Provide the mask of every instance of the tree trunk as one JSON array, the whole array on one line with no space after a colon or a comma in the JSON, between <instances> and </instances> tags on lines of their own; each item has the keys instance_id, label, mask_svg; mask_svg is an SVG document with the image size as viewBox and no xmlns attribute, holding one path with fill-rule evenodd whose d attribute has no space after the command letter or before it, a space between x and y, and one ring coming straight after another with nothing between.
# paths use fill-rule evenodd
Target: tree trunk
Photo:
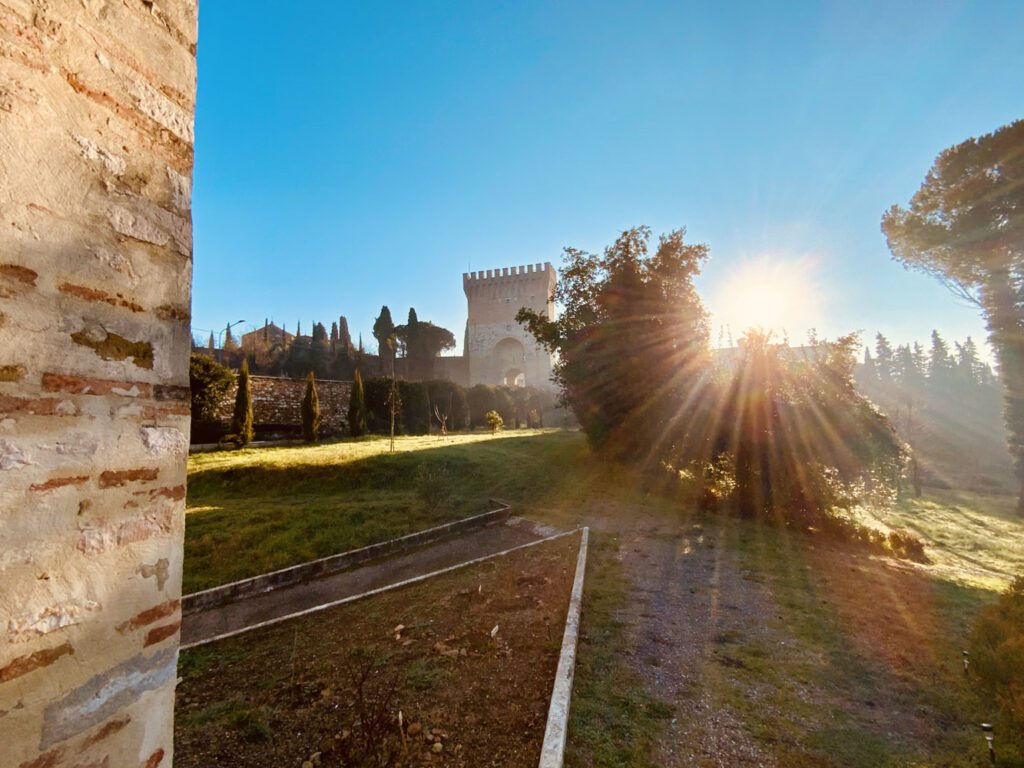
<instances>
[{"instance_id":1,"label":"tree trunk","mask_svg":"<svg viewBox=\"0 0 1024 768\"><path fill-rule=\"evenodd\" d=\"M1024 516L1024 312L1017 302L1017 294L1012 283L1010 270L1006 268L993 271L983 290L982 302L987 318L991 341L997 356L1004 400L1004 420L1008 435L1009 449L1014 461L1019 488L1018 501L1018 511Z\"/></svg>"}]
</instances>

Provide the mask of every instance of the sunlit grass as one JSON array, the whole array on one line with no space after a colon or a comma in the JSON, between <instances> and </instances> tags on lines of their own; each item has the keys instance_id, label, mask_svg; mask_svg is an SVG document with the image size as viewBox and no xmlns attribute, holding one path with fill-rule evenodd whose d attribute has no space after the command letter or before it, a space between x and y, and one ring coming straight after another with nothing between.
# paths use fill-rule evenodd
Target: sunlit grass
<instances>
[{"instance_id":1,"label":"sunlit grass","mask_svg":"<svg viewBox=\"0 0 1024 768\"><path fill-rule=\"evenodd\" d=\"M862 511L866 522L880 528L906 528L922 539L932 563L923 568L933 576L968 586L997 591L1004 589L1015 576L1024 572L1024 520L1016 512L1016 499L1009 496L989 495L960 491L928 489L921 499L907 498L893 508L880 511Z\"/></svg>"},{"instance_id":2,"label":"sunlit grass","mask_svg":"<svg viewBox=\"0 0 1024 768\"><path fill-rule=\"evenodd\" d=\"M411 533L462 517L486 511L494 497L520 502L537 500L564 486L566 465L585 447L579 435L551 430L512 430L493 436L487 433L396 438L396 454L390 454L388 438L369 438L306 446L262 448L190 456L185 545L184 592L196 591ZM427 507L416 494L416 471L423 466L445 468L453 483L452 499L441 505Z\"/></svg>"}]
</instances>

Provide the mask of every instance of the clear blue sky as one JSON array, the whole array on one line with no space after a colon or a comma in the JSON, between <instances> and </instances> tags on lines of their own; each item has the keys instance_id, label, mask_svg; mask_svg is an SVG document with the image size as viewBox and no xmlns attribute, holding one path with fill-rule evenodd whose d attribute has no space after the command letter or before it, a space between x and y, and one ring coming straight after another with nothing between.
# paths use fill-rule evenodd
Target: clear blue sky
<instances>
[{"instance_id":1,"label":"clear blue sky","mask_svg":"<svg viewBox=\"0 0 1024 768\"><path fill-rule=\"evenodd\" d=\"M897 341L924 340L934 326L949 337L984 336L978 315L926 276L909 273L891 260L878 221L889 204L908 202L940 149L1024 116L1024 2L1006 2L658 3L589 2L282 3L201 1L194 207L195 237L193 328L210 329L241 318L256 326L267 316L290 329L345 315L373 348L370 328L383 302L401 323L409 307L461 337L466 314L461 272L559 259L563 245L599 250L629 225L648 224L656 233L681 226L711 247L712 260L699 284L711 310L720 316L736 274L749 262L795 264L824 297L797 314L830 336L850 329L881 330Z\"/></svg>"}]
</instances>

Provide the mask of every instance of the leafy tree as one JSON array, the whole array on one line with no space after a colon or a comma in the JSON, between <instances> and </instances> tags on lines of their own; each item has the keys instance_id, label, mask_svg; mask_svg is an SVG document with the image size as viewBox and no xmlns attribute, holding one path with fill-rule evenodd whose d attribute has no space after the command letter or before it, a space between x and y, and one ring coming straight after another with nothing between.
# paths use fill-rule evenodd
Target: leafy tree
<instances>
[{"instance_id":1,"label":"leafy tree","mask_svg":"<svg viewBox=\"0 0 1024 768\"><path fill-rule=\"evenodd\" d=\"M231 427L231 431L237 438L240 445L248 445L254 438L254 419L248 360L243 360L237 378L237 391Z\"/></svg>"},{"instance_id":2,"label":"leafy tree","mask_svg":"<svg viewBox=\"0 0 1024 768\"><path fill-rule=\"evenodd\" d=\"M307 375L306 388L301 407L303 437L308 442L313 442L317 440L321 423L321 414L314 372L310 371Z\"/></svg>"},{"instance_id":3,"label":"leafy tree","mask_svg":"<svg viewBox=\"0 0 1024 768\"><path fill-rule=\"evenodd\" d=\"M399 380L398 389L402 424L406 433L415 435L428 434L430 430L430 425L433 418L427 382Z\"/></svg>"},{"instance_id":4,"label":"leafy tree","mask_svg":"<svg viewBox=\"0 0 1024 768\"><path fill-rule=\"evenodd\" d=\"M363 381L360 371L356 369L350 394L350 401L348 411L348 422L350 434L354 437L359 437L367 433L367 421L365 395Z\"/></svg>"},{"instance_id":5,"label":"leafy tree","mask_svg":"<svg viewBox=\"0 0 1024 768\"><path fill-rule=\"evenodd\" d=\"M190 378L192 433L194 442L219 439L223 430L218 421L217 412L221 401L235 379L231 370L217 363L208 355L192 353L190 360Z\"/></svg>"},{"instance_id":6,"label":"leafy tree","mask_svg":"<svg viewBox=\"0 0 1024 768\"><path fill-rule=\"evenodd\" d=\"M991 342L998 358L1004 393L1004 417L1009 435L1010 450L1015 460L1020 488L1018 508L1024 514L1024 321L1024 177L1024 120L1019 120L978 138L973 138L941 152L907 209L894 205L882 218L882 228L894 257L904 265L936 277L958 296L976 304L985 315Z\"/></svg>"},{"instance_id":7,"label":"leafy tree","mask_svg":"<svg viewBox=\"0 0 1024 768\"><path fill-rule=\"evenodd\" d=\"M395 328L395 334L405 352L408 366L407 370L409 378L418 379L429 379L433 374L433 359L444 351L455 347L455 338L451 331L427 321L419 321L415 308L410 308L408 322Z\"/></svg>"},{"instance_id":8,"label":"leafy tree","mask_svg":"<svg viewBox=\"0 0 1024 768\"><path fill-rule=\"evenodd\" d=\"M687 404L697 398L695 391L706 378L708 318L692 282L709 255L706 245L686 245L682 228L661 237L651 253L649 227L639 227L625 231L600 255L573 248L565 249L565 264L554 297L564 309L556 321L524 307L516 316L542 344L559 355L553 376L561 388L563 402L573 410L593 446L619 455L657 461L658 454L675 440L682 447L687 441L677 441L672 427L693 415ZM700 452L699 444L689 448Z\"/></svg>"},{"instance_id":9,"label":"leafy tree","mask_svg":"<svg viewBox=\"0 0 1024 768\"><path fill-rule=\"evenodd\" d=\"M373 335L378 343L378 354L382 361L389 361L393 359L394 355L393 345L388 342L395 337L395 326L389 308L385 305L383 305L380 313L373 326Z\"/></svg>"},{"instance_id":10,"label":"leafy tree","mask_svg":"<svg viewBox=\"0 0 1024 768\"><path fill-rule=\"evenodd\" d=\"M431 412L434 416L436 424L443 421L448 430L458 430L466 428L469 424L470 417L468 400L466 391L459 385L448 380L435 379L428 382L429 394L431 405Z\"/></svg>"},{"instance_id":11,"label":"leafy tree","mask_svg":"<svg viewBox=\"0 0 1024 768\"><path fill-rule=\"evenodd\" d=\"M488 411L485 417L486 422L492 434L495 434L502 429L504 425L504 421L500 413L493 410L492 411Z\"/></svg>"}]
</instances>

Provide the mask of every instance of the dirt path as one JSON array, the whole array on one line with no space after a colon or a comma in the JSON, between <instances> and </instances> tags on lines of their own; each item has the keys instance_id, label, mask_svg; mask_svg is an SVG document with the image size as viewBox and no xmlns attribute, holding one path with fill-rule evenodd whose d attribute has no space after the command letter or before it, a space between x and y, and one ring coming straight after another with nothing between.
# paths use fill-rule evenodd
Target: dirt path
<instances>
[{"instance_id":1,"label":"dirt path","mask_svg":"<svg viewBox=\"0 0 1024 768\"><path fill-rule=\"evenodd\" d=\"M517 517L507 521L430 544L407 553L315 580L265 593L185 616L183 621L181 640L183 646L189 646L254 625L287 616L322 605L537 540L553 532Z\"/></svg>"},{"instance_id":2,"label":"dirt path","mask_svg":"<svg viewBox=\"0 0 1024 768\"><path fill-rule=\"evenodd\" d=\"M728 533L721 520L672 522L640 512L626 517L611 510L593 523L600 530L619 537L618 558L631 582L631 600L618 618L628 629L632 654L626 662L638 674L652 696L673 706L673 715L659 741L653 762L660 766L776 766L776 762L744 728L738 715L714 694L723 670L743 663L729 655L729 646L755 638L772 643L785 642L771 626L775 613L770 593L741 568L726 541Z\"/></svg>"}]
</instances>

